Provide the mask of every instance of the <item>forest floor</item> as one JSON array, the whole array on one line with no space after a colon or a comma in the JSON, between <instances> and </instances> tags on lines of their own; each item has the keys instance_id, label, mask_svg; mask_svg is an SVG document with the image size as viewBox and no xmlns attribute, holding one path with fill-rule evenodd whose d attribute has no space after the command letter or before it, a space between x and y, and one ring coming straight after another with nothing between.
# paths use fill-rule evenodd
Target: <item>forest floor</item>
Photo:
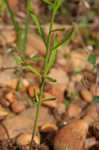
<instances>
[{"instance_id":1,"label":"forest floor","mask_svg":"<svg viewBox=\"0 0 99 150\"><path fill-rule=\"evenodd\" d=\"M99 68L96 66L93 72L93 65L88 60L89 56L93 55L96 60L97 65L99 62L99 5L98 0L91 1L73 1L65 2L60 9L55 19L53 29L60 28L64 28L64 32L56 31L52 36L52 42L56 34L58 34L60 42L72 29L72 24L74 24L74 31L72 39L69 42L58 48L55 64L48 74L51 77L55 78L57 82L52 84L52 83L46 81L43 96L44 99L52 97L56 97L56 101L42 102L38 124L37 134L34 139L32 146L32 150L64 150L64 145L66 146L65 150L99 150L99 105L98 103L92 104L93 97L97 96L99 102ZM18 51L16 46L17 38L10 16L6 7L1 5L5 9L2 9L0 19L0 150L29 150L36 110L36 106L33 101L34 95L34 88L39 94L40 80L35 74L15 62L12 56L18 56ZM28 35L28 39L26 51L26 56L30 57L38 56L45 57L45 47L37 31L36 27L31 18L30 25L30 30ZM42 27L47 37L48 33L49 25L51 13L51 9L41 1L33 0L31 4L40 21ZM26 10L26 1L10 0L10 4L17 20L23 30L25 26ZM41 62L32 62L31 60L30 64L40 72L42 71L43 63Z\"/></svg>"}]
</instances>

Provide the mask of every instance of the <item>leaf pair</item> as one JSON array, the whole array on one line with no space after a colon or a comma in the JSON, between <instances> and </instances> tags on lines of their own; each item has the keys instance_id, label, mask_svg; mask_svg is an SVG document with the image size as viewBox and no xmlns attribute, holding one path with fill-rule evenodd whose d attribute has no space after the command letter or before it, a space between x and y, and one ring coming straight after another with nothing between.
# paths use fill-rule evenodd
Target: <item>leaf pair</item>
<instances>
[{"instance_id":1,"label":"leaf pair","mask_svg":"<svg viewBox=\"0 0 99 150\"><path fill-rule=\"evenodd\" d=\"M56 34L54 41L54 42L51 55L50 54L49 62L48 63L46 72L48 72L51 68L55 62L57 52L57 48L58 48L66 42L70 40L72 36L72 34L74 30L74 28L72 28L72 31L62 40L60 40L62 41L58 43L58 35Z\"/></svg>"},{"instance_id":2,"label":"leaf pair","mask_svg":"<svg viewBox=\"0 0 99 150\"><path fill-rule=\"evenodd\" d=\"M39 97L36 90L34 90L34 102L33 100L34 104L37 104L43 102L41 101L46 102L56 100L56 98L48 98L40 101Z\"/></svg>"},{"instance_id":3,"label":"leaf pair","mask_svg":"<svg viewBox=\"0 0 99 150\"><path fill-rule=\"evenodd\" d=\"M26 68L34 73L40 77L41 77L41 75L35 68L30 65L26 63L21 59L16 56L14 56L14 58L16 61L17 62L23 66L27 67Z\"/></svg>"}]
</instances>

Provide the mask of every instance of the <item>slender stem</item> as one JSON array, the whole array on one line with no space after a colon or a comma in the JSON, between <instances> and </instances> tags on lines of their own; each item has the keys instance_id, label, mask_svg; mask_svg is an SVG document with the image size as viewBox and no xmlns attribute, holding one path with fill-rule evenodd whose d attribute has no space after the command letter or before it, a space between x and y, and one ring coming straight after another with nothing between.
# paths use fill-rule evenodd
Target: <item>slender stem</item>
<instances>
[{"instance_id":1,"label":"slender stem","mask_svg":"<svg viewBox=\"0 0 99 150\"><path fill-rule=\"evenodd\" d=\"M30 150L32 150L32 144L34 137L36 134L37 127L37 123L39 118L40 108L43 94L44 87L45 79L43 77L42 80L40 88L40 93L39 102L37 106L36 114L34 122L33 130L32 137L30 145Z\"/></svg>"},{"instance_id":2,"label":"slender stem","mask_svg":"<svg viewBox=\"0 0 99 150\"><path fill-rule=\"evenodd\" d=\"M53 11L51 19L49 31L47 45L47 49L45 61L44 70L44 75L46 75L48 71L47 70L47 66L50 52L50 46L52 31L51 33L53 25L55 16L55 12L53 8Z\"/></svg>"},{"instance_id":3,"label":"slender stem","mask_svg":"<svg viewBox=\"0 0 99 150\"><path fill-rule=\"evenodd\" d=\"M32 144L34 137L36 133L37 127L37 123L39 118L40 108L42 102L42 98L44 89L45 77L48 72L48 71L47 67L49 58L50 50L51 38L52 32L51 33L52 29L52 28L54 21L55 15L56 11L55 13L55 8L53 8L53 12L52 13L50 25L48 37L47 46L46 51L46 55L44 65L43 71L44 70L41 76L42 76L41 86L40 87L40 91L39 102L37 106L36 114L34 122L33 130L32 137L30 145L30 150L32 150Z\"/></svg>"}]
</instances>

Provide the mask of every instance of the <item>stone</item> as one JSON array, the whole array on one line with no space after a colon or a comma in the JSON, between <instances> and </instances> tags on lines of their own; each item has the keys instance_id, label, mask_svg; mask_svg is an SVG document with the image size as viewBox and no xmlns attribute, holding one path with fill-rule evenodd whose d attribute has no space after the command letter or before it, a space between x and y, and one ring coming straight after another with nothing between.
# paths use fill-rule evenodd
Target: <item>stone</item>
<instances>
[{"instance_id":1,"label":"stone","mask_svg":"<svg viewBox=\"0 0 99 150\"><path fill-rule=\"evenodd\" d=\"M60 86L56 85L53 85L48 88L48 92L52 95L57 98L58 101L62 101L64 97L64 91L66 87L63 87L62 89L62 84L60 89Z\"/></svg>"},{"instance_id":2,"label":"stone","mask_svg":"<svg viewBox=\"0 0 99 150\"><path fill-rule=\"evenodd\" d=\"M45 49L46 51L45 46L40 37L41 36L39 36L35 34L29 34L28 39L27 46L26 55L29 56L34 56L40 53L43 54L45 54ZM38 43L39 43L39 44L38 45Z\"/></svg>"},{"instance_id":3,"label":"stone","mask_svg":"<svg viewBox=\"0 0 99 150\"><path fill-rule=\"evenodd\" d=\"M93 99L92 93L86 89L82 89L80 92L80 93L82 97L87 103L91 103L92 101L92 97Z\"/></svg>"},{"instance_id":4,"label":"stone","mask_svg":"<svg viewBox=\"0 0 99 150\"><path fill-rule=\"evenodd\" d=\"M82 111L81 107L80 107L76 104L70 104L67 110L67 118L69 119L74 118L80 115L81 111Z\"/></svg>"},{"instance_id":5,"label":"stone","mask_svg":"<svg viewBox=\"0 0 99 150\"><path fill-rule=\"evenodd\" d=\"M90 116L88 117L92 118L93 122L94 121L98 118L99 118L99 108L98 110L99 106L99 103L95 103L97 104L92 104L88 106L86 113L86 116Z\"/></svg>"},{"instance_id":6,"label":"stone","mask_svg":"<svg viewBox=\"0 0 99 150\"><path fill-rule=\"evenodd\" d=\"M94 134L97 140L99 140L99 121L95 121L93 124Z\"/></svg>"},{"instance_id":7,"label":"stone","mask_svg":"<svg viewBox=\"0 0 99 150\"><path fill-rule=\"evenodd\" d=\"M2 32L0 34L0 45L2 46L6 46L4 45L12 43L16 41L16 34L14 30L13 29L9 29L9 31L6 26L3 31L2 29Z\"/></svg>"},{"instance_id":8,"label":"stone","mask_svg":"<svg viewBox=\"0 0 99 150\"><path fill-rule=\"evenodd\" d=\"M68 63L72 68L73 66L74 71L77 69L81 69L81 70L86 68L87 61L87 57L88 57L87 53L83 51L80 49L81 50L73 51L71 54L70 59L68 59Z\"/></svg>"},{"instance_id":9,"label":"stone","mask_svg":"<svg viewBox=\"0 0 99 150\"><path fill-rule=\"evenodd\" d=\"M9 113L0 105L0 120L3 119L8 116Z\"/></svg>"},{"instance_id":10,"label":"stone","mask_svg":"<svg viewBox=\"0 0 99 150\"><path fill-rule=\"evenodd\" d=\"M17 145L22 146L30 144L32 138L32 134L28 133L24 133L24 134L19 135L16 140ZM35 135L34 140L36 144L40 144L40 138L39 138L36 136Z\"/></svg>"},{"instance_id":11,"label":"stone","mask_svg":"<svg viewBox=\"0 0 99 150\"><path fill-rule=\"evenodd\" d=\"M92 84L90 88L91 93L92 91L93 96L99 96L99 86L96 87L96 84Z\"/></svg>"},{"instance_id":12,"label":"stone","mask_svg":"<svg viewBox=\"0 0 99 150\"><path fill-rule=\"evenodd\" d=\"M48 76L53 78L56 79L56 84L58 84L62 85L60 84L65 85L65 87L68 86L69 82L68 76L66 72L63 72L65 71L60 68L52 68L49 74L48 75Z\"/></svg>"},{"instance_id":13,"label":"stone","mask_svg":"<svg viewBox=\"0 0 99 150\"><path fill-rule=\"evenodd\" d=\"M58 130L58 128L55 124L47 123L49 124L45 124L40 127L40 131L43 132L54 132Z\"/></svg>"},{"instance_id":14,"label":"stone","mask_svg":"<svg viewBox=\"0 0 99 150\"><path fill-rule=\"evenodd\" d=\"M16 96L14 91L12 91L8 92L5 96L5 97L8 101L10 104L16 101L16 99L17 101Z\"/></svg>"},{"instance_id":15,"label":"stone","mask_svg":"<svg viewBox=\"0 0 99 150\"><path fill-rule=\"evenodd\" d=\"M54 150L63 150L67 148L67 147L72 149L75 150L85 150L85 141L88 130L88 125L85 121L81 120L76 120L78 121L75 121L68 125L61 128L56 135L55 139L54 140Z\"/></svg>"},{"instance_id":16,"label":"stone","mask_svg":"<svg viewBox=\"0 0 99 150\"><path fill-rule=\"evenodd\" d=\"M14 89L16 89L17 88L18 80L16 77L11 71L7 70L0 73L0 86L3 87L8 87Z\"/></svg>"},{"instance_id":17,"label":"stone","mask_svg":"<svg viewBox=\"0 0 99 150\"><path fill-rule=\"evenodd\" d=\"M57 100L56 100L52 101L54 100L45 102L44 103L42 99L42 105L46 106L53 109L57 108ZM49 94L51 93L44 92L44 96L43 99L53 98L53 95Z\"/></svg>"},{"instance_id":18,"label":"stone","mask_svg":"<svg viewBox=\"0 0 99 150\"><path fill-rule=\"evenodd\" d=\"M14 113L18 113L22 112L25 108L25 106L23 102L16 100L18 101L16 101L11 104L11 108Z\"/></svg>"},{"instance_id":19,"label":"stone","mask_svg":"<svg viewBox=\"0 0 99 150\"><path fill-rule=\"evenodd\" d=\"M2 122L6 129L8 133L9 137L9 138L13 138L17 136L22 133L32 133L33 131L33 127L35 116L36 111L36 107L33 107L29 108L25 110L21 113L18 115L13 115L12 117L8 117ZM49 115L49 109L42 106L41 105L40 112L38 122L38 127L44 125L42 124L51 123L55 124L56 122L54 118L50 113ZM6 134L5 132L0 138L2 139L6 138L4 139L8 138L5 136ZM1 129L1 124L0 127Z\"/></svg>"},{"instance_id":20,"label":"stone","mask_svg":"<svg viewBox=\"0 0 99 150\"><path fill-rule=\"evenodd\" d=\"M10 104L6 99L2 98L0 100L0 104L4 107L9 107L10 105Z\"/></svg>"}]
</instances>

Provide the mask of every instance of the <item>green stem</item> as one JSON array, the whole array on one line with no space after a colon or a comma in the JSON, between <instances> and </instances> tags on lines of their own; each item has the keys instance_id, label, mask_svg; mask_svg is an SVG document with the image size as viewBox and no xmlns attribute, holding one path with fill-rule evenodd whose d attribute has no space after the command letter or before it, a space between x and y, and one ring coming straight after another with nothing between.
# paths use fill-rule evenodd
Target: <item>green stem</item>
<instances>
[{"instance_id":1,"label":"green stem","mask_svg":"<svg viewBox=\"0 0 99 150\"><path fill-rule=\"evenodd\" d=\"M42 80L40 88L40 92L39 103L37 105L36 116L35 117L33 129L32 137L30 146L30 150L32 150L32 144L34 137L36 134L37 127L37 123L39 118L40 108L43 94L44 87L45 79L43 77Z\"/></svg>"},{"instance_id":2,"label":"green stem","mask_svg":"<svg viewBox=\"0 0 99 150\"><path fill-rule=\"evenodd\" d=\"M47 69L48 59L49 61L50 48L51 39L52 31L51 33L53 25L55 16L55 12L53 8L53 11L51 19L49 31L47 45L47 49L45 61L44 70L44 77L46 75L48 71Z\"/></svg>"},{"instance_id":3,"label":"green stem","mask_svg":"<svg viewBox=\"0 0 99 150\"><path fill-rule=\"evenodd\" d=\"M46 51L46 55L44 65L44 69L43 67L44 70L42 74L42 79L40 89L39 103L37 105L36 116L35 117L33 130L31 142L30 146L30 150L32 150L32 144L34 137L36 134L37 127L37 123L39 118L40 108L42 102L42 98L44 89L45 77L48 72L48 68L47 70L48 66L47 68L49 59L51 42L52 29L54 21L55 16L56 12L54 7L53 9L53 12L52 13L50 25L48 37L47 46Z\"/></svg>"}]
</instances>

